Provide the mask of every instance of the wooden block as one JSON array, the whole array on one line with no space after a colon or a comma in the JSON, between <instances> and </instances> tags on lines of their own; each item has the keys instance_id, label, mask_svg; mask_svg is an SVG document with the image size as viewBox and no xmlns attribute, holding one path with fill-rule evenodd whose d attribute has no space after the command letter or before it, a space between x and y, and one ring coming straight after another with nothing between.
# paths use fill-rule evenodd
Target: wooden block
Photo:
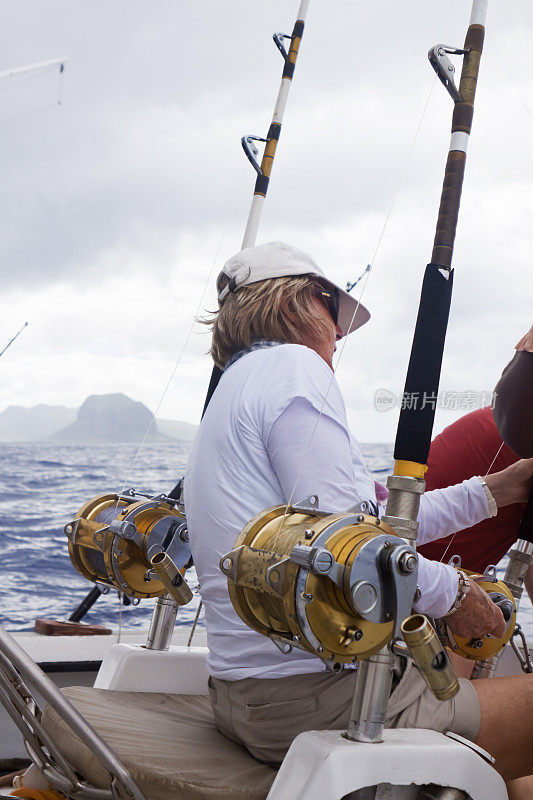
<instances>
[{"instance_id":1,"label":"wooden block","mask_svg":"<svg viewBox=\"0 0 533 800\"><path fill-rule=\"evenodd\" d=\"M82 636L105 635L110 635L112 630L98 625L55 620L51 619L44 619L36 619L34 629L36 633L47 636Z\"/></svg>"}]
</instances>

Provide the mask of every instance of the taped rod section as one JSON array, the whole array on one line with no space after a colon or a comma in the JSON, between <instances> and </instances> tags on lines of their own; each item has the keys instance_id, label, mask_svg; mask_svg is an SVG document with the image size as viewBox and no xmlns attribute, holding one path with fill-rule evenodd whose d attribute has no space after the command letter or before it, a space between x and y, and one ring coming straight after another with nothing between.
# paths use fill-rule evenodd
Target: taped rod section
<instances>
[{"instance_id":1,"label":"taped rod section","mask_svg":"<svg viewBox=\"0 0 533 800\"><path fill-rule=\"evenodd\" d=\"M455 131L457 132L452 132L449 150L452 151L460 151L466 154L468 149L469 134L461 131Z\"/></svg>"},{"instance_id":2,"label":"taped rod section","mask_svg":"<svg viewBox=\"0 0 533 800\"><path fill-rule=\"evenodd\" d=\"M404 392L405 401L400 414L394 454L396 461L413 462L423 465L427 463L436 407L452 291L453 275L452 262L468 145L472 124L476 90L485 32L484 25L489 0L474 0L471 17L463 48L463 60L458 95L454 105L451 130L451 140L446 164L431 261L426 268Z\"/></svg>"}]
</instances>

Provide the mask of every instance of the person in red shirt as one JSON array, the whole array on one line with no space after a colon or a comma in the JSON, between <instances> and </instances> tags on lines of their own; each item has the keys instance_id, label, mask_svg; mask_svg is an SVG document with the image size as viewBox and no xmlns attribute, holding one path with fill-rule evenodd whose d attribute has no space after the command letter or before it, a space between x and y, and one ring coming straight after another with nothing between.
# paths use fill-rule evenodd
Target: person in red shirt
<instances>
[{"instance_id":1,"label":"person in red shirt","mask_svg":"<svg viewBox=\"0 0 533 800\"><path fill-rule=\"evenodd\" d=\"M444 429L432 442L428 462L428 469L425 476L427 491L445 487L462 481L475 475L484 475L502 470L519 460L519 456L504 443L495 424L491 408L487 407L469 413ZM524 504L520 503L499 508L498 514L468 529L419 547L420 552L426 557L438 561L449 561L453 555L460 555L464 567L481 573L491 564L497 564L516 541L520 522L524 511Z\"/></svg>"},{"instance_id":2,"label":"person in red shirt","mask_svg":"<svg viewBox=\"0 0 533 800\"><path fill-rule=\"evenodd\" d=\"M484 476L504 469L522 458L533 457L533 325L516 346L516 355L504 371L495 391L495 411L488 407L469 413L446 428L432 441L425 478L427 490L442 488L476 475ZM420 551L425 557L440 561L449 561L452 556L459 555L465 568L482 573L491 564L497 564L517 540L519 527L525 508L524 504L520 503L499 508L498 514L468 529L419 547ZM533 600L533 566L527 574L525 584L529 595ZM515 452L506 442L511 443L519 453Z\"/></svg>"}]
</instances>

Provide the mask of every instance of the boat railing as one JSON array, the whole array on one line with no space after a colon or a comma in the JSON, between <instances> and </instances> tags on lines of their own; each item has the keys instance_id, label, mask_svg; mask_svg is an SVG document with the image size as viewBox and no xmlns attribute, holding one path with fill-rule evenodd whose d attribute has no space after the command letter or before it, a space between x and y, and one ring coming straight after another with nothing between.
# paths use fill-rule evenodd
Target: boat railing
<instances>
[{"instance_id":1,"label":"boat railing","mask_svg":"<svg viewBox=\"0 0 533 800\"><path fill-rule=\"evenodd\" d=\"M146 800L145 796L128 771L113 751L72 704L7 631L0 627L0 701L23 736L26 748L31 759L54 789L77 800ZM42 698L90 751L110 777L110 789L98 788L84 779L66 757L42 724L42 713L35 696Z\"/></svg>"}]
</instances>

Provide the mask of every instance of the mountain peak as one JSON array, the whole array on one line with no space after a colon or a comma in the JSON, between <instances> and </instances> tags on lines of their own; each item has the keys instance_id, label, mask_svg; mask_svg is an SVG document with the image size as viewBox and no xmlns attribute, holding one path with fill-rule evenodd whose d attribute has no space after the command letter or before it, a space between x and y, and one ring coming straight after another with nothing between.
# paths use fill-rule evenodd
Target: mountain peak
<instances>
[{"instance_id":1,"label":"mountain peak","mask_svg":"<svg viewBox=\"0 0 533 800\"><path fill-rule=\"evenodd\" d=\"M0 442L35 442L47 440L62 442L140 442L147 432L146 441L192 441L198 427L190 423L171 420L153 420L151 411L141 402L135 401L123 393L98 394L89 395L78 410L59 405L39 404L33 407L9 406L0 414Z\"/></svg>"},{"instance_id":2,"label":"mountain peak","mask_svg":"<svg viewBox=\"0 0 533 800\"><path fill-rule=\"evenodd\" d=\"M79 409L76 421L70 425L54 434L52 438L57 441L100 442L129 442L138 441L146 435L146 441L164 440L168 438L158 432L157 425L150 410L141 402L133 400L122 393L101 395L89 395Z\"/></svg>"}]
</instances>

